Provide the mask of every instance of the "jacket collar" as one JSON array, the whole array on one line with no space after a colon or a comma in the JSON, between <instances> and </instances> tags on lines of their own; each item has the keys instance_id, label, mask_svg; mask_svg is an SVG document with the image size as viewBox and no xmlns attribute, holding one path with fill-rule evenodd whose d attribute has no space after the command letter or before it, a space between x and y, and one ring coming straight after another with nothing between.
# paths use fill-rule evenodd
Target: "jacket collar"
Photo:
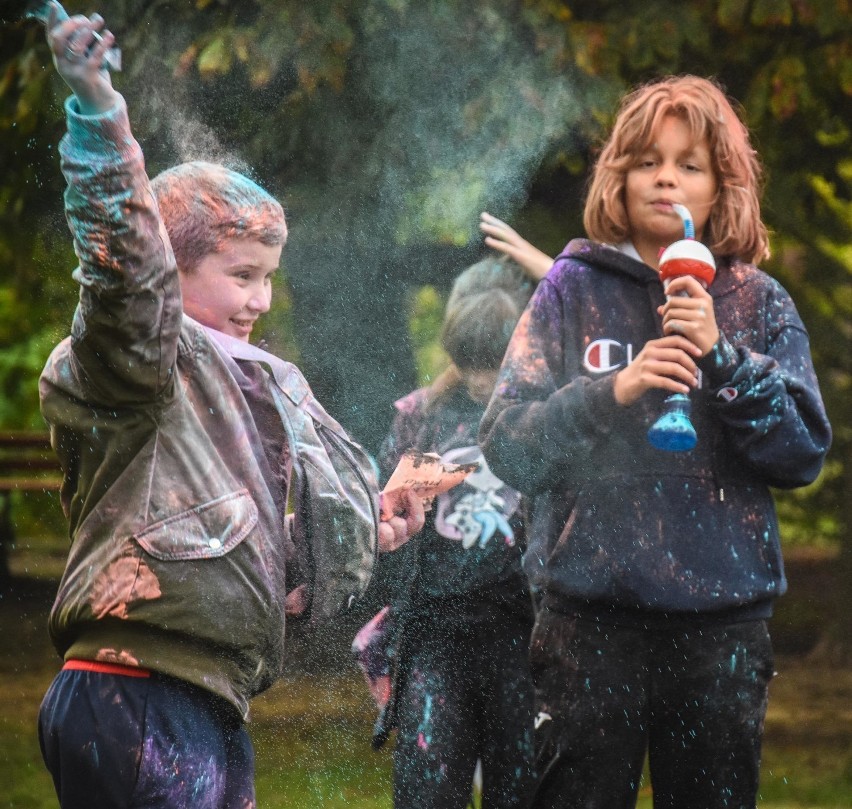
<instances>
[{"instance_id":1,"label":"jacket collar","mask_svg":"<svg viewBox=\"0 0 852 809\"><path fill-rule=\"evenodd\" d=\"M294 365L254 345L203 325L184 314L185 319L203 329L216 347L221 353L235 360L245 360L259 362L267 368L280 389L297 407L310 393L306 382Z\"/></svg>"}]
</instances>

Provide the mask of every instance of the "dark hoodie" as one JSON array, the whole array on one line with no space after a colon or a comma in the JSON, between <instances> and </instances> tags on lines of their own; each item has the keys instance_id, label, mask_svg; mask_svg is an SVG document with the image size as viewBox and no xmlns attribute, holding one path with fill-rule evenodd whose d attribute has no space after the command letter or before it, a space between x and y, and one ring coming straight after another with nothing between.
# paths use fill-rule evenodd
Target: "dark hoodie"
<instances>
[{"instance_id":1,"label":"dark hoodie","mask_svg":"<svg viewBox=\"0 0 852 809\"><path fill-rule=\"evenodd\" d=\"M524 534L520 495L482 469L446 494L439 495L428 514L423 531L389 558L402 569L388 575L393 603L421 620L437 617L443 622L458 620L464 624L494 620L496 607L532 623L531 599L520 565ZM447 462L482 463L482 454L475 437L485 406L471 398L461 384L431 402L428 388L414 391L395 403L396 413L390 433L385 440L378 458L383 477L386 481L407 448L436 453ZM411 579L416 572L416 582L413 587Z\"/></svg>"},{"instance_id":2,"label":"dark hoodie","mask_svg":"<svg viewBox=\"0 0 852 809\"><path fill-rule=\"evenodd\" d=\"M646 430L662 412L664 391L650 391L631 407L618 406L613 395L613 378L650 340L663 336L657 308L665 299L657 271L611 247L585 240L572 240L541 284L514 332L478 436L486 458L497 476L535 501L523 568L551 605L567 611L611 615L618 623L700 613L712 620L736 620L770 615L772 599L786 590L775 509L768 486L791 488L811 483L819 472L832 437L812 364L807 333L789 295L775 280L751 265L717 259L718 271L710 290L721 337L714 349L699 361L702 385L690 395L698 443L691 452L670 453L651 447Z\"/></svg>"}]
</instances>

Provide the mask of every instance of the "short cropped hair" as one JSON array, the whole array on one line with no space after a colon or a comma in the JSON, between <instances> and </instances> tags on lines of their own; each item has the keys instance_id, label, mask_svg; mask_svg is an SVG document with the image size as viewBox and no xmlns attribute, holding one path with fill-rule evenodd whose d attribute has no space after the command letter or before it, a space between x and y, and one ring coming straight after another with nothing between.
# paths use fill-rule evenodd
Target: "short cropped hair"
<instances>
[{"instance_id":1,"label":"short cropped hair","mask_svg":"<svg viewBox=\"0 0 852 809\"><path fill-rule=\"evenodd\" d=\"M170 239L179 271L190 275L205 257L222 250L226 241L238 238L255 239L268 246L282 245L286 242L287 230L283 208L279 202L252 180L221 165L199 161L193 161L175 166L157 175L151 183L165 227Z\"/></svg>"},{"instance_id":2,"label":"short cropped hair","mask_svg":"<svg viewBox=\"0 0 852 809\"><path fill-rule=\"evenodd\" d=\"M460 371L476 371L495 370L499 368L516 324L533 292L533 286L518 265L506 257L485 259L467 269L456 279L447 303L441 336L442 346Z\"/></svg>"},{"instance_id":3,"label":"short cropped hair","mask_svg":"<svg viewBox=\"0 0 852 809\"><path fill-rule=\"evenodd\" d=\"M594 166L584 211L584 226L591 239L616 245L630 238L625 196L626 175L652 143L662 121L666 116L675 116L686 124L695 142L706 138L718 187L718 191L702 238L715 255L736 257L754 263L770 257L767 229L761 219L762 165L750 143L748 131L721 87L712 80L687 75L670 77L638 87L622 100L613 129Z\"/></svg>"}]
</instances>

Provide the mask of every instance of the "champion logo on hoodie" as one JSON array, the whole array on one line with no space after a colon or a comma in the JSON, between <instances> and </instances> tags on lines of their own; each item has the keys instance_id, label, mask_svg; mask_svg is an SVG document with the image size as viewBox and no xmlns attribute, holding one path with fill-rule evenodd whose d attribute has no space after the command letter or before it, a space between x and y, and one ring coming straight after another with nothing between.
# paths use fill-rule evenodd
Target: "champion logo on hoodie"
<instances>
[{"instance_id":1,"label":"champion logo on hoodie","mask_svg":"<svg viewBox=\"0 0 852 809\"><path fill-rule=\"evenodd\" d=\"M595 374L607 372L628 365L633 359L633 344L623 345L617 341L609 338L602 338L593 341L588 345L584 353L583 364L587 371Z\"/></svg>"},{"instance_id":2,"label":"champion logo on hoodie","mask_svg":"<svg viewBox=\"0 0 852 809\"><path fill-rule=\"evenodd\" d=\"M593 374L600 374L608 372L624 367L632 362L634 357L634 347L632 343L623 344L611 338L601 338L591 342L586 348L583 357L583 365L587 371ZM699 369L697 376L699 389L702 385L703 376ZM734 391L734 399L736 396L736 391Z\"/></svg>"}]
</instances>

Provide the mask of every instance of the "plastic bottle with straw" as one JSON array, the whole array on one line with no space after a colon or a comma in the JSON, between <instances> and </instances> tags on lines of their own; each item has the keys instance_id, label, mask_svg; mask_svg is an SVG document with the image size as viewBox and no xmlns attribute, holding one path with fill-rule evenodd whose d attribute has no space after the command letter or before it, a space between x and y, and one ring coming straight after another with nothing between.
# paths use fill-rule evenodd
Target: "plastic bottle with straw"
<instances>
[{"instance_id":1,"label":"plastic bottle with straw","mask_svg":"<svg viewBox=\"0 0 852 809\"><path fill-rule=\"evenodd\" d=\"M704 244L696 240L693 219L688 209L684 205L673 204L673 208L683 222L684 238L669 245L660 256L659 267L660 277L664 287L674 278L688 275L696 278L707 289L714 280L716 269L712 253ZM648 440L655 448L666 451L688 451L694 448L697 442L697 434L690 420L691 402L686 394L675 393L667 397L664 402L664 411L647 432Z\"/></svg>"}]
</instances>

